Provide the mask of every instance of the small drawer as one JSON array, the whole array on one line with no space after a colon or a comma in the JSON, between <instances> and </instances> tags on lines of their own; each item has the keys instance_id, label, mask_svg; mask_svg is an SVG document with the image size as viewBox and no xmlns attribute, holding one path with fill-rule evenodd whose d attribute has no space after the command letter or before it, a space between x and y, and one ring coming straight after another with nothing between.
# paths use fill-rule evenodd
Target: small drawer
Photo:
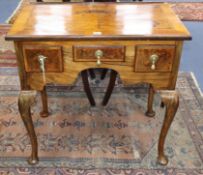
<instances>
[{"instance_id":1,"label":"small drawer","mask_svg":"<svg viewBox=\"0 0 203 175\"><path fill-rule=\"evenodd\" d=\"M41 56L45 57L44 62L44 66L45 72L63 72L63 66L62 51L62 47L60 46L51 46L27 45L23 47L23 51L25 63L25 70L28 72L41 72L39 58Z\"/></svg>"},{"instance_id":2,"label":"small drawer","mask_svg":"<svg viewBox=\"0 0 203 175\"><path fill-rule=\"evenodd\" d=\"M171 45L142 45L136 47L135 56L135 71L138 72L170 72L172 69L173 62L175 55L175 46Z\"/></svg>"},{"instance_id":3,"label":"small drawer","mask_svg":"<svg viewBox=\"0 0 203 175\"><path fill-rule=\"evenodd\" d=\"M83 62L92 61L96 61L97 59L96 55L95 55L97 51L101 51L102 52L101 61L112 62L121 62L125 61L125 47L123 46L114 46L111 45L107 46L74 46L73 48L74 52L73 58L74 56L74 61L85 61Z\"/></svg>"}]
</instances>

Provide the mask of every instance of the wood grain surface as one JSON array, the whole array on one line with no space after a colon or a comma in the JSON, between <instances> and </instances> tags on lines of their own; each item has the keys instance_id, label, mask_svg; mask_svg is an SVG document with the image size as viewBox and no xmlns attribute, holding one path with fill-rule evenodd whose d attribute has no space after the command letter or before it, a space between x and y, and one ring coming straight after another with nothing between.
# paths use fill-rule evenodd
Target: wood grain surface
<instances>
[{"instance_id":1,"label":"wood grain surface","mask_svg":"<svg viewBox=\"0 0 203 175\"><path fill-rule=\"evenodd\" d=\"M39 55L46 57L46 60L44 61L45 65L45 68L46 72L62 72L63 70L62 50L62 48L61 46L57 46L35 45L24 45L23 50L25 64L25 68L27 72L41 72L39 62Z\"/></svg>"},{"instance_id":2,"label":"wood grain surface","mask_svg":"<svg viewBox=\"0 0 203 175\"><path fill-rule=\"evenodd\" d=\"M174 59L173 64L177 67L170 70L172 71L146 71L151 68L149 64L148 67L144 72L135 71L135 65L137 64L135 60L136 56L136 49L134 48L139 48L139 46L147 45L147 48L158 48L154 46L162 46L162 50L165 45L167 49L171 45L175 47L179 47L180 42L170 41L116 41L105 41L94 41L90 42L86 41L69 41L31 42L18 42L18 50L23 50L23 47L27 47L35 45L37 49L39 46L43 48L51 48L54 46L61 46L63 51L62 55L63 59L63 72L45 72L44 74L40 72L30 72L25 69L21 73L27 77L22 79L22 83L28 85L32 89L39 90L43 90L44 86L48 83L67 84L73 84L77 78L81 71L91 68L105 68L112 69L118 72L124 84L148 83L152 84L155 89L174 89L174 85L176 80L176 76L178 67L179 58L181 50L177 49L175 51L173 59ZM112 61L102 61L100 66L97 65L97 61L80 61L75 61L73 57L73 46L76 45L84 46L88 47L90 45L98 45L100 44L106 47L114 45L121 45L119 44L125 45L125 61L118 62ZM24 60L22 65L25 65L25 59L22 54L22 59L20 56L18 61L22 62L21 59ZM171 64L171 59L169 59L169 64ZM166 61L167 64L167 58Z\"/></svg>"},{"instance_id":3,"label":"wood grain surface","mask_svg":"<svg viewBox=\"0 0 203 175\"><path fill-rule=\"evenodd\" d=\"M100 59L102 60L100 61L122 61L120 62L124 61L125 57L125 46L121 46L117 45L115 46L107 45L109 46L96 45L98 46L92 45L88 45L90 46L74 46L73 49L74 54L73 56L75 61L94 61L94 63L97 59L95 55L96 51L100 50L103 53Z\"/></svg>"},{"instance_id":4,"label":"wood grain surface","mask_svg":"<svg viewBox=\"0 0 203 175\"><path fill-rule=\"evenodd\" d=\"M143 46L139 46L135 49L137 49L136 56L135 71L140 72L149 72L147 71L153 72L157 71L162 72L171 72L175 54L175 46L171 45L141 45ZM153 55L157 55L158 57L158 59L155 65L156 67L153 71L151 68L151 63L149 58Z\"/></svg>"},{"instance_id":5,"label":"wood grain surface","mask_svg":"<svg viewBox=\"0 0 203 175\"><path fill-rule=\"evenodd\" d=\"M11 30L5 38L9 40L16 39L14 40L29 39L36 40L47 39L51 40L74 39L94 39L98 38L109 39L158 39L189 39L191 38L189 33L182 23L172 10L168 4L164 3L91 3L79 3L75 4L31 4L23 8Z\"/></svg>"}]
</instances>

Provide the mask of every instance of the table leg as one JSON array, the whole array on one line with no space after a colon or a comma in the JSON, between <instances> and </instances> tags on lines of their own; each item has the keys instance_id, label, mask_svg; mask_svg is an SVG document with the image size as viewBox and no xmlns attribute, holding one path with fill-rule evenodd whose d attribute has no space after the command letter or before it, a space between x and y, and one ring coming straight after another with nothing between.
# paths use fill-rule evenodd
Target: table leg
<instances>
[{"instance_id":1,"label":"table leg","mask_svg":"<svg viewBox=\"0 0 203 175\"><path fill-rule=\"evenodd\" d=\"M96 104L90 88L88 79L88 75L87 70L83 70L81 73L81 75L83 83L84 91L85 91L89 101L91 105L91 106L95 106Z\"/></svg>"},{"instance_id":2,"label":"table leg","mask_svg":"<svg viewBox=\"0 0 203 175\"><path fill-rule=\"evenodd\" d=\"M167 157L164 153L164 147L165 139L167 135L169 129L173 120L179 105L179 97L177 92L175 91L162 91L160 92L162 100L162 101L166 107L165 117L163 123L163 124L160 135L159 139L158 148L158 163L162 165L167 165L168 161Z\"/></svg>"},{"instance_id":3,"label":"table leg","mask_svg":"<svg viewBox=\"0 0 203 175\"><path fill-rule=\"evenodd\" d=\"M40 116L44 118L48 117L49 114L48 109L47 95L46 91L46 87L44 85L44 89L41 91L40 91L42 103L42 108L43 108L41 112L40 111Z\"/></svg>"},{"instance_id":4,"label":"table leg","mask_svg":"<svg viewBox=\"0 0 203 175\"><path fill-rule=\"evenodd\" d=\"M106 93L105 94L102 104L103 106L107 105L107 104L109 100L115 85L115 83L117 76L117 72L113 70L111 70L109 83L107 89Z\"/></svg>"},{"instance_id":5,"label":"table leg","mask_svg":"<svg viewBox=\"0 0 203 175\"><path fill-rule=\"evenodd\" d=\"M33 165L38 163L38 147L37 138L35 132L33 123L30 110L31 107L35 101L36 93L36 91L21 91L20 96L19 94L18 105L20 114L25 126L27 131L30 138L32 150L30 158L28 159L28 163Z\"/></svg>"},{"instance_id":6,"label":"table leg","mask_svg":"<svg viewBox=\"0 0 203 175\"><path fill-rule=\"evenodd\" d=\"M148 99L147 110L145 114L146 114L146 116L150 117L154 117L155 116L155 112L153 111L153 107L154 93L155 93L152 85L150 83L148 93Z\"/></svg>"},{"instance_id":7,"label":"table leg","mask_svg":"<svg viewBox=\"0 0 203 175\"><path fill-rule=\"evenodd\" d=\"M104 80L108 71L108 69L102 69L101 72L101 80Z\"/></svg>"},{"instance_id":8,"label":"table leg","mask_svg":"<svg viewBox=\"0 0 203 175\"><path fill-rule=\"evenodd\" d=\"M163 108L165 107L164 103L162 102L161 101L160 107Z\"/></svg>"},{"instance_id":9,"label":"table leg","mask_svg":"<svg viewBox=\"0 0 203 175\"><path fill-rule=\"evenodd\" d=\"M90 68L92 69L88 69L89 74L91 78L91 79L95 79L96 77L94 70L95 69Z\"/></svg>"}]
</instances>

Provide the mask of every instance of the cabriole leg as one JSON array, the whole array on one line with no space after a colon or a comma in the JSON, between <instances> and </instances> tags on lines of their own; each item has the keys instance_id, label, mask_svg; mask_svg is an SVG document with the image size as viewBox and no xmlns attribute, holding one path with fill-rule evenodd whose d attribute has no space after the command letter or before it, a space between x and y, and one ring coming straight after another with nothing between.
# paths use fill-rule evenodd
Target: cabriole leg
<instances>
[{"instance_id":1,"label":"cabriole leg","mask_svg":"<svg viewBox=\"0 0 203 175\"><path fill-rule=\"evenodd\" d=\"M28 159L28 163L32 165L37 164L38 162L38 147L37 138L35 132L30 109L34 102L35 102L36 92L37 91L21 91L20 96L19 94L18 105L20 114L25 126L27 131L30 138L32 150L30 158Z\"/></svg>"},{"instance_id":2,"label":"cabriole leg","mask_svg":"<svg viewBox=\"0 0 203 175\"><path fill-rule=\"evenodd\" d=\"M173 120L179 105L179 97L176 91L162 91L160 92L162 100L166 108L164 122L163 120L163 125L161 131L159 139L158 148L158 163L162 165L167 165L168 161L168 159L166 155L164 153L164 147L165 139L167 135L169 129Z\"/></svg>"}]
</instances>

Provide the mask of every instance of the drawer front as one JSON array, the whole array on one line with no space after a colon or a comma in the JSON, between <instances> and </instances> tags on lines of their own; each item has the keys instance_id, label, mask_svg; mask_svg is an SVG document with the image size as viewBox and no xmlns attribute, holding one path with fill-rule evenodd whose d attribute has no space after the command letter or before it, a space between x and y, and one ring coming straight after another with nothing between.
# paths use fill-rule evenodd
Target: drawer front
<instances>
[{"instance_id":1,"label":"drawer front","mask_svg":"<svg viewBox=\"0 0 203 175\"><path fill-rule=\"evenodd\" d=\"M110 62L123 62L125 59L125 47L123 46L74 46L73 49L74 56L74 61L96 61L97 59L96 55L95 55L98 50L101 51L102 51L102 55L100 59L103 61Z\"/></svg>"},{"instance_id":2,"label":"drawer front","mask_svg":"<svg viewBox=\"0 0 203 175\"><path fill-rule=\"evenodd\" d=\"M159 45L141 45L136 48L135 61L135 71L138 72L170 72L172 69L172 67L175 55L175 46L171 45L165 45L167 46Z\"/></svg>"},{"instance_id":3,"label":"drawer front","mask_svg":"<svg viewBox=\"0 0 203 175\"><path fill-rule=\"evenodd\" d=\"M61 46L38 46L40 45L34 46L36 45L28 46L27 45L23 47L23 51L25 63L25 70L28 72L42 72L42 70L40 68L40 63L39 59L41 55L42 56L45 57L44 62L44 68L45 72L62 72L63 70L62 48Z\"/></svg>"}]
</instances>

